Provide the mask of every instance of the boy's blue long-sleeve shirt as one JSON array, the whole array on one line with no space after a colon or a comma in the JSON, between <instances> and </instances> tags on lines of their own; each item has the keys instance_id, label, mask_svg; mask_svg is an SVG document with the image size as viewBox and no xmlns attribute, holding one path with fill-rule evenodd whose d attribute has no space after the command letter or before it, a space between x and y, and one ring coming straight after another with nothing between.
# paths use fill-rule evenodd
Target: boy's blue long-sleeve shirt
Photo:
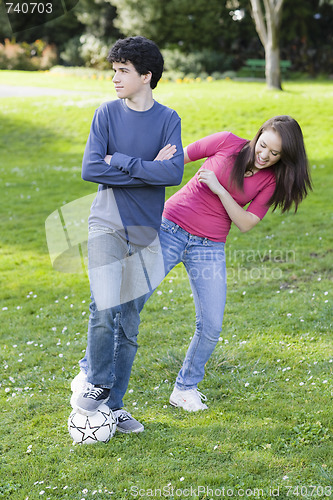
<instances>
[{"instance_id":1,"label":"boy's blue long-sleeve shirt","mask_svg":"<svg viewBox=\"0 0 333 500\"><path fill-rule=\"evenodd\" d=\"M153 107L141 113L128 108L124 100L116 100L102 104L95 112L83 158L82 171L82 179L99 184L98 193L92 205L88 224L96 224L120 230L124 227L126 233L136 234L135 243L143 243L139 235L152 228L154 234L158 233L165 199L165 187L180 184L182 179L184 167L184 158L181 140L181 128L180 119L175 111L155 101ZM157 154L167 144L175 145L178 149L171 160L153 161ZM104 157L108 154L112 156L110 165L105 162Z\"/></svg>"}]
</instances>

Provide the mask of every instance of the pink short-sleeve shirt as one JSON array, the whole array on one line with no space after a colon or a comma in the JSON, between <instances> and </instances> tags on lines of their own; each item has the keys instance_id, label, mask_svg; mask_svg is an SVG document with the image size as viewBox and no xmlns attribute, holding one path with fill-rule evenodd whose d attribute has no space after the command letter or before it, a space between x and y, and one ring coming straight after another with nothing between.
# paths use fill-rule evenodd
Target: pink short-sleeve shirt
<instances>
[{"instance_id":1,"label":"pink short-sleeve shirt","mask_svg":"<svg viewBox=\"0 0 333 500\"><path fill-rule=\"evenodd\" d=\"M243 207L249 203L247 210L262 219L268 211L268 202L275 189L275 176L272 168L260 170L253 176L244 178L244 190L242 191L229 185L230 174L234 163L235 157L247 141L229 132L219 132L199 140L188 146L187 151L189 158L193 161L204 158L206 159L202 167L214 171L219 181L228 191L237 203ZM225 242L231 226L231 220L219 198L204 184L198 182L198 173L191 180L170 198L166 201L163 216L177 224L190 233L198 236L205 237L214 241Z\"/></svg>"}]
</instances>

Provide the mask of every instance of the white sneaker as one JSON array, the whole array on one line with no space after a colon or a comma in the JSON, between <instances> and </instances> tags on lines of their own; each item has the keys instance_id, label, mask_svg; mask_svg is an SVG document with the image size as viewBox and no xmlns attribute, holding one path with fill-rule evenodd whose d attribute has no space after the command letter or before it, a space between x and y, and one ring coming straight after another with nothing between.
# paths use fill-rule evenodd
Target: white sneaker
<instances>
[{"instance_id":1,"label":"white sneaker","mask_svg":"<svg viewBox=\"0 0 333 500\"><path fill-rule=\"evenodd\" d=\"M180 390L175 387L171 395L169 400L170 404L176 407L181 407L188 411L195 411L208 409L207 405L202 402L207 400L206 396L205 396L200 392L196 388L187 390Z\"/></svg>"},{"instance_id":2,"label":"white sneaker","mask_svg":"<svg viewBox=\"0 0 333 500\"><path fill-rule=\"evenodd\" d=\"M74 378L71 383L71 391L74 393L80 392L79 393L85 392L86 389L88 385L87 376L81 369L80 371Z\"/></svg>"}]
</instances>

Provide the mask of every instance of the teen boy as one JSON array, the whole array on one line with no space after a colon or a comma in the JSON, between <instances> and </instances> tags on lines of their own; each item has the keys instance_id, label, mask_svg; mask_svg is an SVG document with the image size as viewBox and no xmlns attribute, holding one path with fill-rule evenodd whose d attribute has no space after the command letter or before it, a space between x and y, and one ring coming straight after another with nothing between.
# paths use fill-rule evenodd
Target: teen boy
<instances>
[{"instance_id":1,"label":"teen boy","mask_svg":"<svg viewBox=\"0 0 333 500\"><path fill-rule=\"evenodd\" d=\"M83 383L84 390L73 394L71 404L76 411L89 415L93 415L101 404L106 403L113 411L117 419L117 429L122 432L140 432L144 430L144 426L123 409L123 397L126 392L137 347L139 316L145 301L145 294L157 286L154 271L160 272L163 278L164 266L160 260L158 236L165 196L165 187L180 184L183 175L184 161L181 139L180 119L175 111L154 101L152 91L156 86L163 72L163 58L155 43L141 36L118 40L109 52L108 59L112 64L115 73L113 79L118 100L102 104L95 112L83 159L82 176L84 180L99 184L97 196L92 205L89 220L88 255L88 268L91 292L91 298L86 357L80 362L81 372L76 378ZM164 148L170 152L166 159L160 160L159 151Z\"/></svg>"}]
</instances>

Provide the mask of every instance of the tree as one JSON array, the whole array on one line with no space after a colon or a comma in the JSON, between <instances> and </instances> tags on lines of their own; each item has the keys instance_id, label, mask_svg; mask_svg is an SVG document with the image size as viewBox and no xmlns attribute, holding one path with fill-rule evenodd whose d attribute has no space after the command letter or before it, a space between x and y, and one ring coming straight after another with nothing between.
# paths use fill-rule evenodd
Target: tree
<instances>
[{"instance_id":1,"label":"tree","mask_svg":"<svg viewBox=\"0 0 333 500\"><path fill-rule=\"evenodd\" d=\"M265 51L265 62L266 60L265 70L266 80L268 88L281 90L280 59L279 34L279 30L281 22L282 8L284 0L251 0L252 13L256 29Z\"/></svg>"},{"instance_id":2,"label":"tree","mask_svg":"<svg viewBox=\"0 0 333 500\"><path fill-rule=\"evenodd\" d=\"M206 0L109 0L117 9L117 18L114 24L121 32L128 36L136 34L144 35L152 39L161 47L177 46L184 51L190 51L199 50L203 48L218 49L222 29L224 10L224 3L219 0L210 0L208 9Z\"/></svg>"}]
</instances>

